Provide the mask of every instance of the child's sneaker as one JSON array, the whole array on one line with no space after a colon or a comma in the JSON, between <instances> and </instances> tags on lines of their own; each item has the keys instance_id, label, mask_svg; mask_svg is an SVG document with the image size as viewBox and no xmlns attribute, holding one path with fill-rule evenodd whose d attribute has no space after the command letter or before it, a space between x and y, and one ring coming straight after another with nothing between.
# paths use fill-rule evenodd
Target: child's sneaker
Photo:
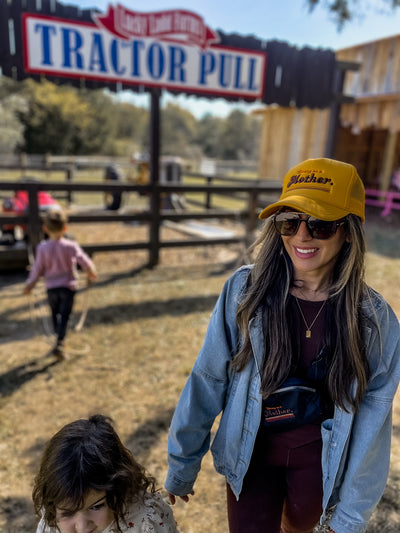
<instances>
[{"instance_id":1,"label":"child's sneaker","mask_svg":"<svg viewBox=\"0 0 400 533\"><path fill-rule=\"evenodd\" d=\"M65 352L65 347L63 342L62 341L58 341L52 352L55 357L60 361L66 359Z\"/></svg>"}]
</instances>

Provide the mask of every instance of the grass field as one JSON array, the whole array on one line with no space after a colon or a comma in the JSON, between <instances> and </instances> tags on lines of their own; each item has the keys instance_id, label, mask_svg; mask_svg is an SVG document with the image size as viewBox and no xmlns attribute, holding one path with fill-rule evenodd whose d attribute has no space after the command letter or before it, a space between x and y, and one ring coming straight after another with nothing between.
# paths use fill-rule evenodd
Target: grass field
<instances>
[{"instance_id":1,"label":"grass field","mask_svg":"<svg viewBox=\"0 0 400 533\"><path fill-rule=\"evenodd\" d=\"M228 247L162 249L160 265L151 270L145 268L147 252L99 254L94 257L99 273L99 281L87 290L82 278L71 326L76 325L83 312L89 309L82 332L69 331L68 340L69 360L59 363L50 355L51 341L45 334L48 324L44 288L40 286L31 301L21 293L26 273L1 274L0 310L0 533L35 532L35 523L30 498L32 482L45 441L66 422L99 411L112 417L121 436L137 457L158 480L161 488L166 472L166 446L168 427L174 408L203 340L210 314L224 282L241 260L243 250L237 244ZM370 284L385 296L400 318L400 286L398 282L400 263L400 219L394 215L382 221L377 213L371 212L366 225L369 245L367 277ZM224 480L214 472L209 453L195 487L196 495L188 505L179 501L173 510L182 533L226 532ZM368 529L368 533L394 533L400 531L400 402L398 393L395 406L391 472L387 489ZM74 225L70 229L79 242L126 239L139 240L146 237L147 227L111 223L107 225ZM163 228L165 238L177 238L174 230Z\"/></svg>"}]
</instances>

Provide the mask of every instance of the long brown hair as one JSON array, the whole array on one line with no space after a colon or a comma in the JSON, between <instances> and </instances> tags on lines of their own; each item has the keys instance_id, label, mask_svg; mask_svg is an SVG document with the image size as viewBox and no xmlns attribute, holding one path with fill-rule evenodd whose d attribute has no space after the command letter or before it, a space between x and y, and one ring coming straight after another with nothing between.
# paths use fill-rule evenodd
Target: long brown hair
<instances>
[{"instance_id":1,"label":"long brown hair","mask_svg":"<svg viewBox=\"0 0 400 533\"><path fill-rule=\"evenodd\" d=\"M67 504L73 513L82 508L85 499L90 490L105 491L107 506L113 511L117 530L121 531L120 525L131 503L142 497L147 489L155 491L155 479L147 475L144 468L135 460L132 454L123 444L112 426L112 419L99 414L86 419L79 419L64 426L49 441L44 451L39 471L35 479L32 495L35 511L38 516L43 518L47 526L58 528L56 520L56 507Z\"/></svg>"},{"instance_id":2,"label":"long brown hair","mask_svg":"<svg viewBox=\"0 0 400 533\"><path fill-rule=\"evenodd\" d=\"M366 248L364 230L360 219L354 215L348 215L345 226L347 237L335 265L333 279L329 292L328 304L331 315L326 337L330 354L326 383L331 398L335 405L347 410L349 403L356 410L366 389L369 370L361 331L363 319L361 311L361 301L368 296L369 290L364 280ZM232 367L240 372L252 356L252 350L249 334L249 322L259 308L263 310L264 335L266 349L261 380L262 395L265 399L281 384L288 375L293 361L293 352L287 313L290 290L294 285L293 268L280 236L275 230L271 219L267 219L260 236L250 250L259 249L248 281L248 285L237 311L237 320L242 342L238 352L232 363ZM351 389L355 381L357 385L355 395Z\"/></svg>"}]
</instances>

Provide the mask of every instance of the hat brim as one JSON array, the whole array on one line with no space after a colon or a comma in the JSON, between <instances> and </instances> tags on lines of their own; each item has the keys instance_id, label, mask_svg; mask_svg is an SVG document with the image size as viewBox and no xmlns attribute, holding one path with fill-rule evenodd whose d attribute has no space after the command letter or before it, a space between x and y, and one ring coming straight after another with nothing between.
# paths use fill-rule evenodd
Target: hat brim
<instances>
[{"instance_id":1,"label":"hat brim","mask_svg":"<svg viewBox=\"0 0 400 533\"><path fill-rule=\"evenodd\" d=\"M321 220L332 221L342 219L350 213L347 210L332 206L319 201L319 203L309 198L305 198L304 196L290 196L290 197L280 200L264 208L259 215L259 219L265 219L272 215L284 207L288 207L312 216Z\"/></svg>"}]
</instances>

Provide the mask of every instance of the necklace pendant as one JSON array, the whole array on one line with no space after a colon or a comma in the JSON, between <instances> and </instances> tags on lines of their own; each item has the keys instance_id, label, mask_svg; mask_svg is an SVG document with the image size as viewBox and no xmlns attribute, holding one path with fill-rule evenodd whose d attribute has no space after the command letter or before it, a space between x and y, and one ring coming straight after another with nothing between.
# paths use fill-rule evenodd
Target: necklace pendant
<instances>
[{"instance_id":1,"label":"necklace pendant","mask_svg":"<svg viewBox=\"0 0 400 533\"><path fill-rule=\"evenodd\" d=\"M311 329L316 321L321 312L325 305L327 300L324 300L319 310L310 325L308 325L305 319L304 315L297 297L295 297L297 305L299 310L305 326L306 326L306 330L305 337L307 338L311 338Z\"/></svg>"}]
</instances>

